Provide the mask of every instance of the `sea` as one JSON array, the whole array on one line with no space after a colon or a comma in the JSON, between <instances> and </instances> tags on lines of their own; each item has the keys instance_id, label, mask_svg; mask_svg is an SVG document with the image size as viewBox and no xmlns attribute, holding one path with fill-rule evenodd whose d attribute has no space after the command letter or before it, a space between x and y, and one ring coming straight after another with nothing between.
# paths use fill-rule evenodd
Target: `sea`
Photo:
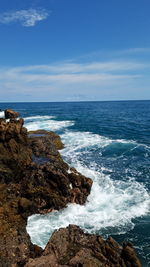
<instances>
[{"instance_id":1,"label":"sea","mask_svg":"<svg viewBox=\"0 0 150 267\"><path fill-rule=\"evenodd\" d=\"M65 227L71 224L75 224L81 227L86 232L98 234L106 238L110 235L121 244L125 241L130 241L134 246L141 260L143 266L150 266L150 101L116 101L100 102L81 102L13 103L0 103L0 110L10 108L19 112L24 119L25 123L25 127L30 130L46 129L44 130L54 131L60 135L65 147L60 152L63 158L69 165L74 167L80 172L93 180L93 184L91 192L85 205L69 204L65 209L58 211L54 211L46 215L34 215L28 218L27 229L33 243L38 245L44 248L53 232L61 227ZM1 111L0 116L4 113Z\"/></svg>"}]
</instances>

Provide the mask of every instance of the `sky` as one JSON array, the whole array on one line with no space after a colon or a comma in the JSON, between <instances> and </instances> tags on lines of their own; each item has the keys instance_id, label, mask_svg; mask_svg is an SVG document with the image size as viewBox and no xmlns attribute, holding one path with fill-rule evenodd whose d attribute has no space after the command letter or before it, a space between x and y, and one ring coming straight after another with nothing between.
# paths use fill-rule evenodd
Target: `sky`
<instances>
[{"instance_id":1,"label":"sky","mask_svg":"<svg viewBox=\"0 0 150 267\"><path fill-rule=\"evenodd\" d=\"M149 0L37 0L0 0L0 102L17 102L86 101L135 100L150 100L150 2Z\"/></svg>"}]
</instances>

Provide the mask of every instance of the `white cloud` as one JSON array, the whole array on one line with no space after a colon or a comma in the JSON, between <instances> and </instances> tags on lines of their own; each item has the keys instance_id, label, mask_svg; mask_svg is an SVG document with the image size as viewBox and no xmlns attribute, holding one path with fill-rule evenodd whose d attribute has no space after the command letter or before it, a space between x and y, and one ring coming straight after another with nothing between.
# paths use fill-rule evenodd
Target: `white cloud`
<instances>
[{"instance_id":1,"label":"white cloud","mask_svg":"<svg viewBox=\"0 0 150 267\"><path fill-rule=\"evenodd\" d=\"M145 64L132 61L120 61L104 62L98 61L100 62L76 63L68 63L64 62L47 65L32 65L20 67L4 68L0 68L0 94L7 103L8 97L15 100L15 97L18 97L20 101L27 99L27 101L36 100L44 101L49 99L54 100L67 99L72 97L76 92L76 95L85 95L89 99L93 97L100 99L102 97L106 99L114 95L120 97L127 95L129 99L134 87L137 88L145 83L145 70L150 68L149 64Z\"/></svg>"},{"instance_id":2,"label":"white cloud","mask_svg":"<svg viewBox=\"0 0 150 267\"><path fill-rule=\"evenodd\" d=\"M0 23L4 24L8 24L14 22L20 22L22 26L29 27L35 26L37 22L43 20L47 18L49 14L48 13L45 9L31 9L33 8L25 10L13 11L7 12L0 14Z\"/></svg>"},{"instance_id":3,"label":"white cloud","mask_svg":"<svg viewBox=\"0 0 150 267\"><path fill-rule=\"evenodd\" d=\"M20 82L25 84L29 83L33 83L32 86L38 83L43 86L53 84L64 83L68 84L79 83L97 83L101 84L103 83L107 84L109 81L113 82L123 80L129 80L141 77L140 73L135 73L135 70L140 70L146 67L143 63L125 62L94 62L92 63L79 64L71 63L67 64L67 63L47 65L38 65L19 67L0 69L0 82L5 81Z\"/></svg>"},{"instance_id":4,"label":"white cloud","mask_svg":"<svg viewBox=\"0 0 150 267\"><path fill-rule=\"evenodd\" d=\"M12 69L13 72L21 72L25 74L44 74L48 75L57 74L78 74L85 73L89 74L96 73L124 73L128 71L135 71L143 69L148 68L150 67L150 64L146 64L142 63L127 61L111 61L101 62L97 61L99 62L81 63L60 63L49 65L34 65L23 67L17 67Z\"/></svg>"}]
</instances>

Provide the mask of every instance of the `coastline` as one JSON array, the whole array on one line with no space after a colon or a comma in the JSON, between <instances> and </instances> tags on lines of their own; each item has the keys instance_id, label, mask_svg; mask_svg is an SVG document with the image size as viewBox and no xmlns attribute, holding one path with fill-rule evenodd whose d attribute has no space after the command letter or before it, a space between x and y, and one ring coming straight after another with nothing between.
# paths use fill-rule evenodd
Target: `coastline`
<instances>
[{"instance_id":1,"label":"coastline","mask_svg":"<svg viewBox=\"0 0 150 267\"><path fill-rule=\"evenodd\" d=\"M1 200L2 206L0 211L1 219L1 250L0 255L3 266L39 266L41 259L50 261L49 258L54 258L50 265L42 265L45 266L55 266L54 263L60 266L73 264L68 266L76 266L71 260L78 255L78 261L84 261L87 254L90 255L88 264L93 261L94 266L104 266L102 264L107 263L107 266L128 266L129 261L132 266L141 266L139 261L135 254L131 244L128 243L121 247L111 239L107 241L102 240L100 236L98 237L91 235L85 234L75 226L70 226L65 230L59 231L65 231L64 235L67 236L67 231L72 232L74 245L77 249L70 249L71 256L67 257L68 247L70 248L70 243L66 246L66 250L62 256L61 262L59 262L60 255L57 247L55 253L52 252L54 235L56 237L57 232L52 236L45 250L43 250L32 244L26 230L27 217L36 213L45 213L55 209L60 209L65 207L67 203L74 202L83 205L85 202L90 192L92 184L92 180L80 174L73 168L69 168L68 164L63 161L57 149L63 148L60 138L55 133L44 131L29 132L29 137L27 131L23 126L23 120L11 117L8 123L5 119L1 119L0 124L1 166L0 170L1 184ZM75 242L76 238L78 239L80 235L85 238L91 240L95 239L93 247L87 247L84 242ZM94 249L100 249L99 253L92 254ZM60 240L59 232L56 240ZM99 238L101 242L95 244ZM40 163L41 157L44 162ZM64 247L63 241L61 246ZM82 254L80 251L82 247Z\"/></svg>"}]
</instances>

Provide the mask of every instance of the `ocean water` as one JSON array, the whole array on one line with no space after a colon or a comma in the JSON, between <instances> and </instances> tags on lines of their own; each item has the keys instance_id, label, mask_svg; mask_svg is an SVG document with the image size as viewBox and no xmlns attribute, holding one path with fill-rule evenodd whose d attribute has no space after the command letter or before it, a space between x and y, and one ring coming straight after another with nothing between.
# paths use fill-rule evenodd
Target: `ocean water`
<instances>
[{"instance_id":1,"label":"ocean water","mask_svg":"<svg viewBox=\"0 0 150 267\"><path fill-rule=\"evenodd\" d=\"M114 237L117 241L121 243L125 240L131 241L136 249L142 262L143 266L150 266L150 101L117 101L115 102L83 102L61 103L1 103L0 107L3 111L6 108L12 108L19 112L25 118L25 126L30 130L45 129L57 132L61 137L65 145L64 149L60 151L65 161L75 168L83 174L93 179L93 184L91 192L85 205L69 204L66 209L59 211L55 211L46 215L33 215L28 220L27 230L31 237L32 242L44 247L55 229L65 227L69 224L75 224L83 228L86 232L100 234L105 238L110 235ZM0 112L0 117L4 115Z\"/></svg>"}]
</instances>

